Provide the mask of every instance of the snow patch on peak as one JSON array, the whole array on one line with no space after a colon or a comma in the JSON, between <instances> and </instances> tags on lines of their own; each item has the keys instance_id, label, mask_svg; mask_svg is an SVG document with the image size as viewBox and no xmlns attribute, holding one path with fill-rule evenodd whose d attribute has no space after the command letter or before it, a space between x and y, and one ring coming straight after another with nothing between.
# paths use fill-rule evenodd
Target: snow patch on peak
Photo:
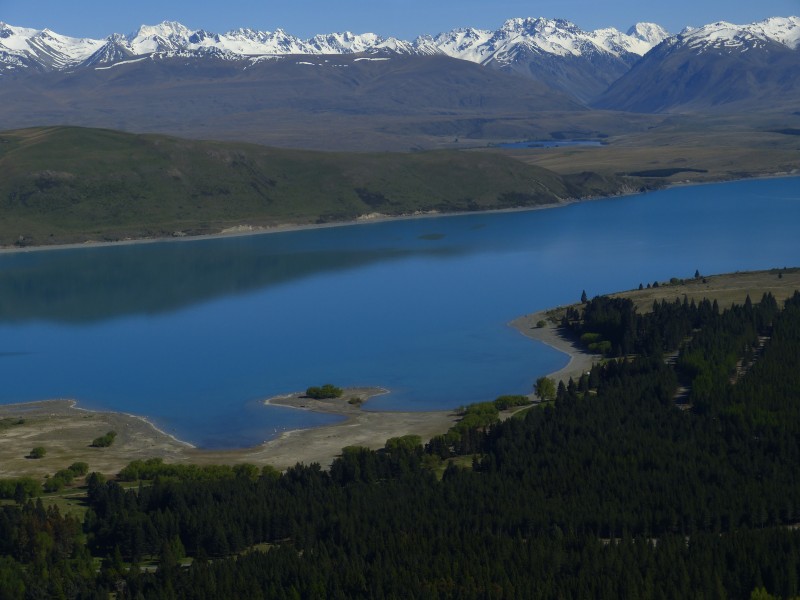
<instances>
[{"instance_id":1,"label":"snow patch on peak","mask_svg":"<svg viewBox=\"0 0 800 600\"><path fill-rule=\"evenodd\" d=\"M456 29L447 33L441 33L431 40L433 46L440 52L449 56L474 62L481 63L491 54L491 50L488 46L492 42L493 32L485 30L470 28ZM430 42L424 42L425 46L429 47Z\"/></svg>"},{"instance_id":2,"label":"snow patch on peak","mask_svg":"<svg viewBox=\"0 0 800 600\"><path fill-rule=\"evenodd\" d=\"M323 35L316 35L308 41L308 45L319 53L324 54L357 53L363 52L373 48L385 40L374 33L367 33L356 35L351 32L347 31L342 33L334 33Z\"/></svg>"},{"instance_id":3,"label":"snow patch on peak","mask_svg":"<svg viewBox=\"0 0 800 600\"><path fill-rule=\"evenodd\" d=\"M390 37L376 44L373 48L373 50L386 50L398 54L413 55L411 54L419 53L415 45L406 41L394 37Z\"/></svg>"},{"instance_id":4,"label":"snow patch on peak","mask_svg":"<svg viewBox=\"0 0 800 600\"><path fill-rule=\"evenodd\" d=\"M164 21L156 25L150 25L142 24L137 31L129 36L130 41L148 38L156 36L164 38L188 38L193 32L179 22L173 21Z\"/></svg>"},{"instance_id":5,"label":"snow patch on peak","mask_svg":"<svg viewBox=\"0 0 800 600\"><path fill-rule=\"evenodd\" d=\"M136 32L128 36L129 48L134 54L139 55L166 52L172 52L188 48L189 38L195 33L180 23L172 21L165 21L157 25L141 25Z\"/></svg>"},{"instance_id":6,"label":"snow patch on peak","mask_svg":"<svg viewBox=\"0 0 800 600\"><path fill-rule=\"evenodd\" d=\"M582 30L572 22L561 19L549 19L541 17L510 18L495 32L467 29L438 35L433 41L442 52L451 56L477 62L484 62L492 58L506 62L526 53L549 54L560 56L578 56L608 53L620 58L632 54L643 55L669 34L661 28L652 24L641 24L640 29L633 29L637 35L625 34L611 27L590 32Z\"/></svg>"},{"instance_id":7,"label":"snow patch on peak","mask_svg":"<svg viewBox=\"0 0 800 600\"><path fill-rule=\"evenodd\" d=\"M630 37L640 40L649 44L653 47L670 37L670 33L658 24L647 22L640 22L630 27L626 34Z\"/></svg>"},{"instance_id":8,"label":"snow patch on peak","mask_svg":"<svg viewBox=\"0 0 800 600\"><path fill-rule=\"evenodd\" d=\"M34 29L12 26L5 23L0 23L0 48L15 51L28 50L28 40L40 32Z\"/></svg>"},{"instance_id":9,"label":"snow patch on peak","mask_svg":"<svg viewBox=\"0 0 800 600\"><path fill-rule=\"evenodd\" d=\"M711 48L748 48L762 45L766 42L776 42L792 49L800 49L800 17L773 17L766 20L745 25L738 25L724 21L713 23L697 28L687 28L675 38L675 43L684 44L699 51Z\"/></svg>"},{"instance_id":10,"label":"snow patch on peak","mask_svg":"<svg viewBox=\"0 0 800 600\"><path fill-rule=\"evenodd\" d=\"M774 40L792 49L800 49L800 17L794 16L784 18L782 17L773 17L753 24L749 27L767 37Z\"/></svg>"}]
</instances>

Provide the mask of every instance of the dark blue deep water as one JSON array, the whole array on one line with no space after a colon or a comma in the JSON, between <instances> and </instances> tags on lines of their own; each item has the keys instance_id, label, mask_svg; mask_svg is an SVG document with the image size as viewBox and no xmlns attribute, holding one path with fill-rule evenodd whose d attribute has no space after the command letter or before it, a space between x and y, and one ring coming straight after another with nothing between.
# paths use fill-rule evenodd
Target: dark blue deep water
<instances>
[{"instance_id":1,"label":"dark blue deep water","mask_svg":"<svg viewBox=\"0 0 800 600\"><path fill-rule=\"evenodd\" d=\"M563 366L566 356L517 334L506 323L521 314L578 300L584 288L590 296L677 276L800 265L800 179L789 178L678 188L651 194L575 204L558 209L421 219L223 239L6 254L0 257L0 404L50 398L77 398L84 407L122 411L147 416L167 431L203 447L229 447L256 444L284 429L307 427L335 421L335 417L260 405L260 399L324 383L385 386L393 391L370 402L371 410L420 410L449 408L506 394L528 392L535 378Z\"/></svg>"}]
</instances>

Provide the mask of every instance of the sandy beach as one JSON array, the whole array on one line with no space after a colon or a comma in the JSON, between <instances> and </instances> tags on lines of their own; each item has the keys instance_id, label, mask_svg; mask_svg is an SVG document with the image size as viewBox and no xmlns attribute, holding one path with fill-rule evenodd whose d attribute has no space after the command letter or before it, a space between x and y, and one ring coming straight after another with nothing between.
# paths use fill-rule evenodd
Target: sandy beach
<instances>
[{"instance_id":1,"label":"sandy beach","mask_svg":"<svg viewBox=\"0 0 800 600\"><path fill-rule=\"evenodd\" d=\"M527 314L514 320L509 324L527 337L545 344L566 354L569 358L568 364L561 369L547 375L557 382L562 380L566 383L571 376L576 382L582 374L590 370L593 364L601 359L599 355L588 353L575 343L560 336L558 332L558 324L550 319L548 314L550 310ZM545 323L544 327L538 327L538 323L542 321Z\"/></svg>"},{"instance_id":2,"label":"sandy beach","mask_svg":"<svg viewBox=\"0 0 800 600\"><path fill-rule=\"evenodd\" d=\"M159 457L170 463L271 465L282 470L299 463L310 464L316 462L327 468L343 447L355 445L377 449L383 447L387 439L410 434L418 435L425 441L447 430L458 418L453 412L374 412L364 409L370 398L387 391L379 388L347 388L342 398L329 401L317 401L306 398L300 393L272 398L264 401L303 410L314 410L342 415L345 420L334 425L286 432L277 438L255 447L230 450L208 450L196 448L160 430L144 418L121 413L83 410L72 400L53 400L0 406L0 477L30 476L45 477L78 461L88 462L91 470L113 475L133 460ZM91 440L113 430L118 434L113 444L106 448L92 448ZM26 458L33 447L45 447L46 455L39 459ZM349 403L350 398L359 398L361 403Z\"/></svg>"}]
</instances>

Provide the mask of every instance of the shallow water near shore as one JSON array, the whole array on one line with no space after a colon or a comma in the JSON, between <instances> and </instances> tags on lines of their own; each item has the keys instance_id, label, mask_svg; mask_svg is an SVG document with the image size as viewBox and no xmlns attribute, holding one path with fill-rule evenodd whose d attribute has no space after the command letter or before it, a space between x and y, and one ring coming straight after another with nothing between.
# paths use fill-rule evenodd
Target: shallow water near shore
<instances>
[{"instance_id":1,"label":"shallow water near shore","mask_svg":"<svg viewBox=\"0 0 800 600\"><path fill-rule=\"evenodd\" d=\"M800 261L800 178L787 178L676 188L651 194L575 204L552 210L463 215L220 239L7 254L0 256L0 404L52 398L75 398L86 408L116 410L146 416L167 432L199 446L219 448L255 445L286 430L335 422L336 416L261 404L261 399L329 382L342 386L383 386L392 391L367 403L370 410L441 410L510 393L527 393L538 376L564 366L567 357L512 330L506 323L522 314L578 300L583 289L591 296L678 276L798 265Z\"/></svg>"}]
</instances>

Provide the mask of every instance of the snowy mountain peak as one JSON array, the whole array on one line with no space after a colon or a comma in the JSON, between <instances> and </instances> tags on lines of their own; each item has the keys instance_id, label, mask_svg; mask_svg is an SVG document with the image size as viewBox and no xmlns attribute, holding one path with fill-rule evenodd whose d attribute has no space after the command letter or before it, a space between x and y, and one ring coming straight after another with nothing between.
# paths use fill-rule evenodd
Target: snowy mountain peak
<instances>
[{"instance_id":1,"label":"snowy mountain peak","mask_svg":"<svg viewBox=\"0 0 800 600\"><path fill-rule=\"evenodd\" d=\"M653 47L669 37L669 32L659 25L654 23L644 22L640 22L632 26L625 34L649 44Z\"/></svg>"},{"instance_id":2,"label":"snowy mountain peak","mask_svg":"<svg viewBox=\"0 0 800 600\"><path fill-rule=\"evenodd\" d=\"M762 46L768 42L775 42L792 49L798 49L800 45L800 18L794 16L785 18L776 17L745 25L738 25L723 21L713 23L697 28L687 28L674 38L673 43L677 45L686 45L698 51L704 51L712 49L729 51L736 48L746 48Z\"/></svg>"},{"instance_id":3,"label":"snowy mountain peak","mask_svg":"<svg viewBox=\"0 0 800 600\"><path fill-rule=\"evenodd\" d=\"M793 49L800 49L800 17L772 17L761 22L742 26L724 22L713 23L696 29L686 29L673 38L656 23L637 23L625 33L610 27L587 32L568 20L531 17L507 19L496 31L463 27L433 36L421 36L412 42L379 36L373 33L356 34L350 31L317 35L307 40L300 39L279 28L271 32L240 28L222 34L200 29L192 30L177 21L164 21L156 25L141 25L137 31L126 36L115 34L103 40L71 38L46 29L38 30L12 26L0 21L0 71L29 67L39 70L65 69L81 63L111 63L135 56L171 56L236 58L296 54L347 54L377 51L401 54L432 55L439 54L501 68L508 66L522 67L536 57L603 57L629 66L666 38L673 44L687 44L696 49L715 48L753 47L773 41Z\"/></svg>"},{"instance_id":4,"label":"snowy mountain peak","mask_svg":"<svg viewBox=\"0 0 800 600\"><path fill-rule=\"evenodd\" d=\"M363 52L373 48L383 42L383 38L371 33L356 35L351 32L347 31L342 33L335 33L323 35L317 35L308 40L308 44L315 50L322 54L357 53Z\"/></svg>"},{"instance_id":5,"label":"snowy mountain peak","mask_svg":"<svg viewBox=\"0 0 800 600\"><path fill-rule=\"evenodd\" d=\"M164 21L157 25L141 25L136 32L128 36L129 45L134 54L140 55L161 52L171 52L184 49L188 46L189 38L195 33L180 23L172 21Z\"/></svg>"},{"instance_id":6,"label":"snowy mountain peak","mask_svg":"<svg viewBox=\"0 0 800 600\"><path fill-rule=\"evenodd\" d=\"M154 37L159 37L167 39L174 38L180 39L189 37L193 32L179 22L173 21L164 21L156 25L141 25L137 31L129 36L129 40L133 41L139 39L144 39Z\"/></svg>"},{"instance_id":7,"label":"snowy mountain peak","mask_svg":"<svg viewBox=\"0 0 800 600\"><path fill-rule=\"evenodd\" d=\"M85 61L113 62L118 57L153 55L186 55L209 56L210 49L216 49L227 55L252 56L290 54L329 54L358 53L376 50L425 55L442 54L479 63L490 61L499 54L505 57L515 56L517 47L530 51L561 56L608 52L617 56L629 53L644 54L664 30L655 25L647 24L656 34L644 29L637 35L630 36L609 28L587 33L567 20L528 17L509 19L496 31L468 28L458 29L435 36L422 36L413 42L391 38L386 39L373 33L355 34L349 31L317 35L307 40L296 38L279 28L271 32L242 28L219 34L203 30L192 30L177 21L164 21L156 25L141 25L137 31L126 36L113 35L104 40L80 40L59 35L47 29L39 31L2 25L0 29L0 50L34 62L42 62L45 69L56 68ZM58 56L51 60L37 61L41 52Z\"/></svg>"},{"instance_id":8,"label":"snowy mountain peak","mask_svg":"<svg viewBox=\"0 0 800 600\"><path fill-rule=\"evenodd\" d=\"M792 17L772 17L760 22L755 23L751 26L756 30L760 31L763 35L785 45L791 49L800 49L800 17L794 16Z\"/></svg>"},{"instance_id":9,"label":"snowy mountain peak","mask_svg":"<svg viewBox=\"0 0 800 600\"><path fill-rule=\"evenodd\" d=\"M528 17L508 19L496 32L468 29L455 31L437 36L436 43L445 54L477 62L483 62L494 56L499 60L515 60L519 54L517 48L530 52L566 56L581 56L587 54L608 53L616 57L622 57L630 54L643 55L669 34L657 25L643 24L640 29L632 28L637 34L624 34L612 27L589 32L583 30L573 23L567 20Z\"/></svg>"},{"instance_id":10,"label":"snowy mountain peak","mask_svg":"<svg viewBox=\"0 0 800 600\"><path fill-rule=\"evenodd\" d=\"M23 67L30 67L47 70L68 68L82 61L103 45L105 41L99 40L73 38L56 33L49 29L37 30L11 26L4 24L0 28L0 51L3 55L0 61L0 71L4 64L9 64L12 68Z\"/></svg>"}]
</instances>

